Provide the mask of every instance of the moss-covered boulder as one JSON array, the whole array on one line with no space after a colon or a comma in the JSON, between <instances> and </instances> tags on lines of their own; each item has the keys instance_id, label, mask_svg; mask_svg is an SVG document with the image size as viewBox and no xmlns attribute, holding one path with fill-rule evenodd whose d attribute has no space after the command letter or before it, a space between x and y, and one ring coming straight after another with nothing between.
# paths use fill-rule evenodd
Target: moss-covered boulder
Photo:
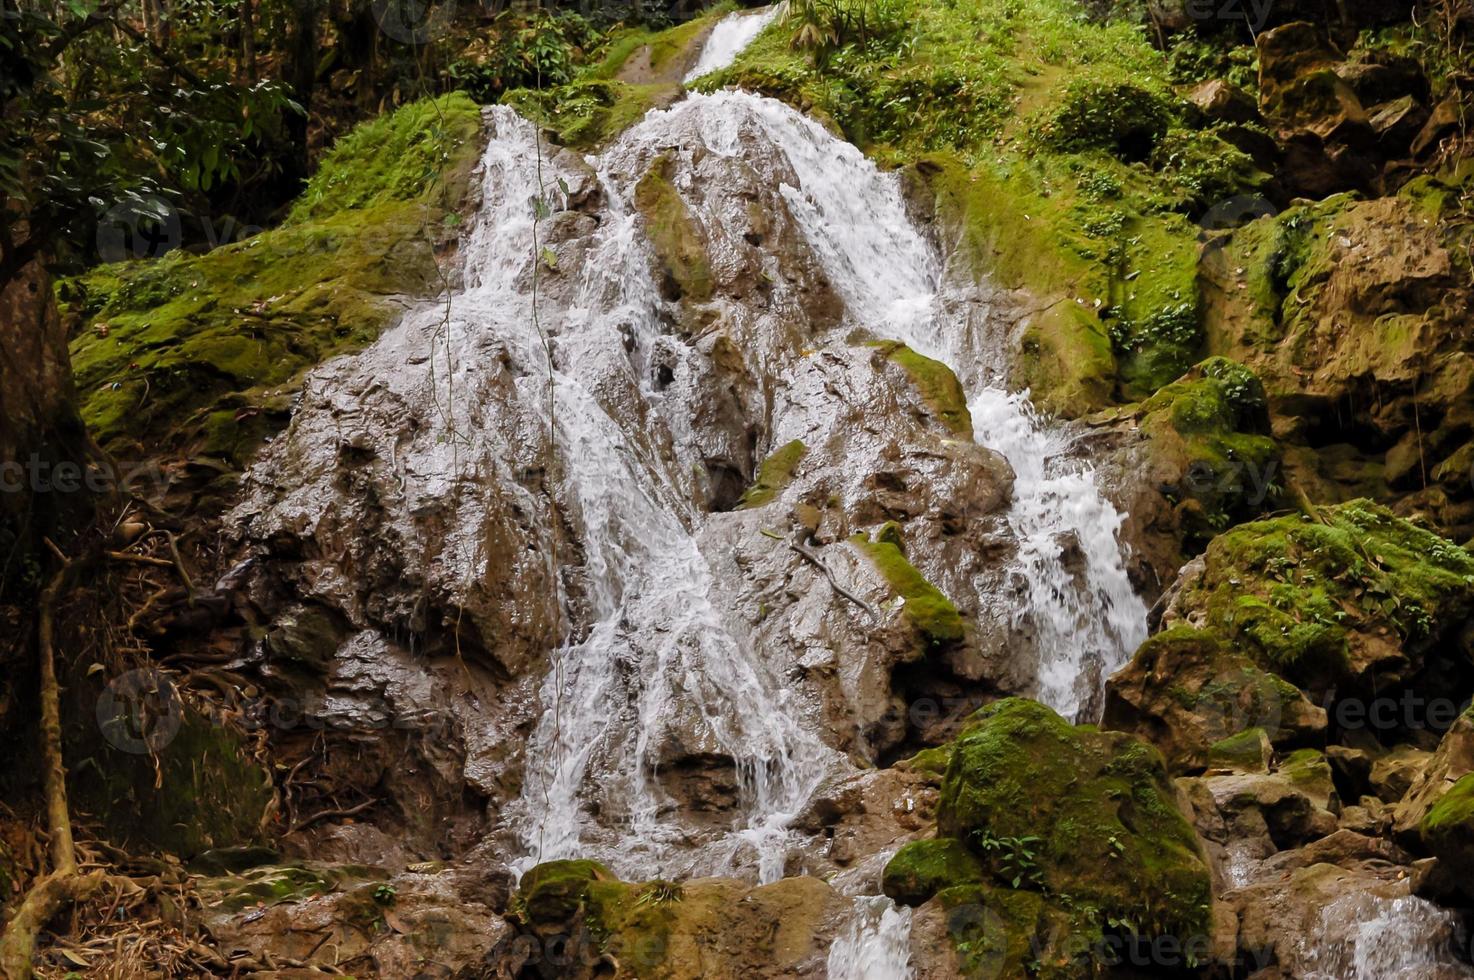
<instances>
[{"instance_id":1,"label":"moss-covered boulder","mask_svg":"<svg viewBox=\"0 0 1474 980\"><path fill-rule=\"evenodd\" d=\"M922 355L906 345L891 341L876 343L879 356L901 368L919 393L928 413L958 438L969 440L973 439L973 424L965 393L954 372L944 363Z\"/></svg>"},{"instance_id":2,"label":"moss-covered boulder","mask_svg":"<svg viewBox=\"0 0 1474 980\"><path fill-rule=\"evenodd\" d=\"M530 924L536 926L554 926L567 922L583 907L590 887L594 882L618 880L605 866L596 861L581 859L547 861L525 872L520 880L516 903L519 914Z\"/></svg>"},{"instance_id":3,"label":"moss-covered boulder","mask_svg":"<svg viewBox=\"0 0 1474 980\"><path fill-rule=\"evenodd\" d=\"M944 837L935 839L910 842L903 846L886 865L882 878L884 893L898 903L913 905L921 904L944 889L959 885L983 882L986 872L981 860L960 840Z\"/></svg>"},{"instance_id":4,"label":"moss-covered boulder","mask_svg":"<svg viewBox=\"0 0 1474 980\"><path fill-rule=\"evenodd\" d=\"M560 956L544 958L529 965L549 980L575 980L606 975L599 965L618 964L620 976L666 980L740 980L804 975L822 965L828 937L845 919L850 902L817 878L795 877L760 886L733 879L706 878L677 883L667 881L623 882L594 860L563 860L541 864L524 874L513 908L522 924L545 943L558 942Z\"/></svg>"},{"instance_id":5,"label":"moss-covered boulder","mask_svg":"<svg viewBox=\"0 0 1474 980\"><path fill-rule=\"evenodd\" d=\"M1235 651L1212 632L1180 624L1148 638L1129 663L1108 680L1102 726L1135 734L1157 746L1175 773L1196 772L1213 763L1214 752L1238 753L1253 746L1234 741L1256 731L1275 745L1293 747L1322 739L1327 726L1327 711L1311 703L1298 688Z\"/></svg>"},{"instance_id":6,"label":"moss-covered boulder","mask_svg":"<svg viewBox=\"0 0 1474 980\"><path fill-rule=\"evenodd\" d=\"M670 299L688 298L699 303L712 298L713 282L706 235L670 179L672 162L668 156L660 155L636 184L634 204L645 219L645 231L663 268L662 289Z\"/></svg>"},{"instance_id":7,"label":"moss-covered boulder","mask_svg":"<svg viewBox=\"0 0 1474 980\"><path fill-rule=\"evenodd\" d=\"M771 502L792 482L795 471L808 449L801 440L792 440L772 452L760 465L755 481L742 496L737 505L737 509L750 509L764 506Z\"/></svg>"},{"instance_id":8,"label":"moss-covered boulder","mask_svg":"<svg viewBox=\"0 0 1474 980\"><path fill-rule=\"evenodd\" d=\"M1068 896L1110 920L1128 922L1146 934L1193 934L1207 929L1210 879L1193 831L1177 808L1175 792L1159 752L1132 736L1073 727L1047 707L1015 697L984 707L971 718L960 737L943 781L938 811L938 833L963 841L986 860L995 877L1009 886Z\"/></svg>"},{"instance_id":9,"label":"moss-covered boulder","mask_svg":"<svg viewBox=\"0 0 1474 980\"><path fill-rule=\"evenodd\" d=\"M1471 662L1470 639L1464 627L1474 609L1474 555L1434 533L1409 522L1366 500L1318 509L1317 517L1299 514L1242 525L1216 538L1205 552L1201 566L1185 578L1163 621L1169 625L1187 621L1211 632L1265 670L1273 671L1318 698L1333 689L1366 693L1417 680L1429 671L1450 683L1468 675Z\"/></svg>"}]
</instances>

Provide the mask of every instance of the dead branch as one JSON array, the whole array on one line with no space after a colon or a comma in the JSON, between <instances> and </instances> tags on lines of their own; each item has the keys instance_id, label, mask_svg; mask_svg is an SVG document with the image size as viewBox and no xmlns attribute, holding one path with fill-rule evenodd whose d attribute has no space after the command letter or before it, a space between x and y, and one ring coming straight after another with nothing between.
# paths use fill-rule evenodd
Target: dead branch
<instances>
[{"instance_id":1,"label":"dead branch","mask_svg":"<svg viewBox=\"0 0 1474 980\"><path fill-rule=\"evenodd\" d=\"M796 530L793 538L789 543L789 547L819 569L825 576L836 593L861 607L878 621L881 617L874 607L841 584L831 570L818 554L802 542L807 532L801 527Z\"/></svg>"},{"instance_id":2,"label":"dead branch","mask_svg":"<svg viewBox=\"0 0 1474 980\"><path fill-rule=\"evenodd\" d=\"M11 980L29 980L33 973L32 960L37 934L54 915L83 896L92 894L104 879L100 872L79 876L66 792L60 717L60 696L55 663L54 626L56 609L74 566L48 539L47 544L63 563L42 592L38 616L38 650L40 681L41 728L48 834L52 873L35 883L0 938L0 973Z\"/></svg>"}]
</instances>

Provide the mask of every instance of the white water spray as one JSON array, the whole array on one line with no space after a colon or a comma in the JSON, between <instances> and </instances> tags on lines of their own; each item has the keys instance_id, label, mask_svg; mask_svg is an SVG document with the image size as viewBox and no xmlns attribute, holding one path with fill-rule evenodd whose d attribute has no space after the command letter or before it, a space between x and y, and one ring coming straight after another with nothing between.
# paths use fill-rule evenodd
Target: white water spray
<instances>
[{"instance_id":1,"label":"white water spray","mask_svg":"<svg viewBox=\"0 0 1474 980\"><path fill-rule=\"evenodd\" d=\"M1454 951L1465 945L1465 932L1457 915L1417 896L1383 897L1367 892L1355 892L1334 900L1321 911L1322 933L1342 930L1346 922L1355 922L1345 943L1313 947L1306 959L1307 980L1422 980L1435 976L1444 980L1474 977L1474 970L1457 958ZM1308 936L1307 944L1316 943L1317 936Z\"/></svg>"},{"instance_id":2,"label":"white water spray","mask_svg":"<svg viewBox=\"0 0 1474 980\"><path fill-rule=\"evenodd\" d=\"M826 963L829 980L902 980L912 975L909 941L912 911L908 908L900 908L884 897L862 897L857 899L855 912L845 933L836 938L830 948Z\"/></svg>"},{"instance_id":3,"label":"white water spray","mask_svg":"<svg viewBox=\"0 0 1474 980\"><path fill-rule=\"evenodd\" d=\"M703 47L696 64L684 77L683 82L687 84L703 76L730 66L741 52L779 15L782 4L774 5L754 11L739 11L728 15L716 24Z\"/></svg>"}]
</instances>

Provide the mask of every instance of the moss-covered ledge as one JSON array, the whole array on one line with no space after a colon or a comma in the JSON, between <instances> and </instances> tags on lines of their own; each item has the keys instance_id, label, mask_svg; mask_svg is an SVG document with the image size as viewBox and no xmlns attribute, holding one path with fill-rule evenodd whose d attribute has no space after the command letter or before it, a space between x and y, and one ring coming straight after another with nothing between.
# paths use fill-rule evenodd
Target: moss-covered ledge
<instances>
[{"instance_id":1,"label":"moss-covered ledge","mask_svg":"<svg viewBox=\"0 0 1474 980\"><path fill-rule=\"evenodd\" d=\"M461 93L409 105L358 128L331 150L283 225L198 255L175 250L161 258L106 264L57 286L64 310L77 320L71 354L84 418L100 442L121 459L138 460L173 451L209 456L233 466L243 465L263 438L283 423L287 395L302 372L325 359L367 345L416 297L434 296L446 287L436 254L454 236L468 197L470 171L480 154L480 109Z\"/></svg>"},{"instance_id":2,"label":"moss-covered ledge","mask_svg":"<svg viewBox=\"0 0 1474 980\"><path fill-rule=\"evenodd\" d=\"M903 614L916 632L925 653L948 649L964 641L967 634L966 625L955 605L907 559L899 527L893 523L887 523L871 538L859 533L848 540L866 557L903 601Z\"/></svg>"}]
</instances>

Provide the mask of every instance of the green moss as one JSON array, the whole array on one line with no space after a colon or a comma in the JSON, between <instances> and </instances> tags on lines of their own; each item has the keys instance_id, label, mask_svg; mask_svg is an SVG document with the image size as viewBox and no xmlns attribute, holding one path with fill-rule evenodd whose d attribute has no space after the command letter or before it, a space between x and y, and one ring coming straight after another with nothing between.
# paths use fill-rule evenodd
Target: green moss
<instances>
[{"instance_id":1,"label":"green moss","mask_svg":"<svg viewBox=\"0 0 1474 980\"><path fill-rule=\"evenodd\" d=\"M329 150L290 213L289 223L299 223L384 204L427 200L452 210L460 204L457 195L463 182L445 179L447 174L467 164L466 149L475 147L480 126L480 108L463 93L456 92L437 99L418 101L356 128Z\"/></svg>"},{"instance_id":2,"label":"green moss","mask_svg":"<svg viewBox=\"0 0 1474 980\"><path fill-rule=\"evenodd\" d=\"M676 62L678 58L691 50L696 39L712 24L737 8L737 4L731 0L724 0L705 9L701 15L683 23L660 31L652 31L647 28L624 28L611 34L601 60L587 69L580 77L593 80L613 79L623 71L635 55L643 49L648 49L650 67L657 72L661 72Z\"/></svg>"},{"instance_id":3,"label":"green moss","mask_svg":"<svg viewBox=\"0 0 1474 980\"><path fill-rule=\"evenodd\" d=\"M1223 139L1216 131L1179 130L1164 134L1154 148L1152 158L1153 168L1171 183L1175 208L1196 216L1224 201L1261 192L1270 180L1269 175L1258 169L1249 156Z\"/></svg>"},{"instance_id":4,"label":"green moss","mask_svg":"<svg viewBox=\"0 0 1474 980\"><path fill-rule=\"evenodd\" d=\"M1322 800L1328 799L1334 792L1332 773L1329 763L1324 753L1316 749L1307 748L1293 752L1281 762L1277 770L1303 791Z\"/></svg>"},{"instance_id":5,"label":"green moss","mask_svg":"<svg viewBox=\"0 0 1474 980\"><path fill-rule=\"evenodd\" d=\"M903 344L891 340L876 344L888 360L900 366L920 393L931 413L955 435L970 440L973 436L973 426L964 391L954 372L945 364L922 355Z\"/></svg>"},{"instance_id":6,"label":"green moss","mask_svg":"<svg viewBox=\"0 0 1474 980\"><path fill-rule=\"evenodd\" d=\"M955 946L961 975L968 977L1045 980L1069 980L1096 975L1111 962L1111 951L1102 944L1104 933L1098 910L1075 905L1067 899L1052 900L1036 892L1010 889L986 883L955 886L938 893L936 900L942 910L949 937Z\"/></svg>"},{"instance_id":7,"label":"green moss","mask_svg":"<svg viewBox=\"0 0 1474 980\"><path fill-rule=\"evenodd\" d=\"M664 268L666 292L676 297L687 297L700 303L711 298L713 286L705 234L669 178L670 158L663 155L656 158L636 186L634 200L636 207L644 218L647 235Z\"/></svg>"},{"instance_id":8,"label":"green moss","mask_svg":"<svg viewBox=\"0 0 1474 980\"><path fill-rule=\"evenodd\" d=\"M70 347L84 418L99 441L121 459L143 459L167 449L218 453L226 462L241 466L263 437L285 423L286 391L304 370L333 355L365 346L403 309L400 296L431 296L445 287L434 256L437 245L450 234L451 206L459 201L478 151L476 109L461 96L446 96L435 112L421 102L368 125L370 136L406 146L407 158L398 163L373 140L350 135L328 159L286 225L198 256L176 251L160 259L100 266L57 287L65 309L85 321ZM436 134L415 134L427 118L435 120Z\"/></svg>"},{"instance_id":9,"label":"green moss","mask_svg":"<svg viewBox=\"0 0 1474 980\"><path fill-rule=\"evenodd\" d=\"M885 866L882 879L884 893L900 904L920 905L945 888L983 881L985 874L982 862L960 841L949 837L930 840L914 841L902 846Z\"/></svg>"},{"instance_id":10,"label":"green moss","mask_svg":"<svg viewBox=\"0 0 1474 980\"><path fill-rule=\"evenodd\" d=\"M1070 81L1030 128L1040 145L1058 152L1072 152L1100 149L1129 162L1147 158L1175 120L1175 108L1162 91L1124 81L1108 81L1084 78Z\"/></svg>"},{"instance_id":11,"label":"green moss","mask_svg":"<svg viewBox=\"0 0 1474 980\"><path fill-rule=\"evenodd\" d=\"M905 764L914 770L934 774L939 776L944 774L949 764L953 748L951 743L941 746L937 746L922 750L909 759L905 760Z\"/></svg>"},{"instance_id":12,"label":"green moss","mask_svg":"<svg viewBox=\"0 0 1474 980\"><path fill-rule=\"evenodd\" d=\"M551 131L559 144L582 150L593 150L602 146L625 129L637 122L650 110L670 104L681 94L680 86L674 83L633 83L595 78L585 78L558 87L541 90L515 89L504 94L502 101Z\"/></svg>"},{"instance_id":13,"label":"green moss","mask_svg":"<svg viewBox=\"0 0 1474 980\"><path fill-rule=\"evenodd\" d=\"M1141 429L1151 441L1159 466L1171 470L1185 547L1191 552L1200 551L1212 537L1232 524L1241 522L1278 506L1281 493L1278 481L1282 464L1279 446L1271 436L1264 389L1251 370L1224 358L1210 358L1178 381L1163 387L1141 405Z\"/></svg>"},{"instance_id":14,"label":"green moss","mask_svg":"<svg viewBox=\"0 0 1474 980\"><path fill-rule=\"evenodd\" d=\"M1181 610L1265 667L1315 694L1372 680L1353 674L1352 643L1387 634L1413 655L1433 647L1474 613L1474 555L1370 502L1361 500L1319 510L1320 521L1298 514L1242 525L1216 538L1206 551L1204 572L1178 600Z\"/></svg>"},{"instance_id":15,"label":"green moss","mask_svg":"<svg viewBox=\"0 0 1474 980\"><path fill-rule=\"evenodd\" d=\"M544 862L525 872L520 880L516 903L519 912L525 920L534 925L559 925L571 919L583 906L593 883L608 882L619 884L612 873L603 865L596 861L581 859Z\"/></svg>"},{"instance_id":16,"label":"green moss","mask_svg":"<svg viewBox=\"0 0 1474 980\"><path fill-rule=\"evenodd\" d=\"M806 445L800 440L794 440L777 449L764 460L760 467L754 484L745 492L737 505L737 509L751 509L767 505L791 483L795 471L806 452Z\"/></svg>"},{"instance_id":17,"label":"green moss","mask_svg":"<svg viewBox=\"0 0 1474 980\"><path fill-rule=\"evenodd\" d=\"M1474 773L1462 777L1451 787L1425 815L1419 828L1425 837L1456 834L1469 838L1474 832Z\"/></svg>"},{"instance_id":18,"label":"green moss","mask_svg":"<svg viewBox=\"0 0 1474 980\"><path fill-rule=\"evenodd\" d=\"M1262 772L1266 770L1266 751L1269 745L1268 736L1264 729L1255 727L1223 739L1213 744L1208 750L1208 765L1213 768L1226 768L1249 772Z\"/></svg>"},{"instance_id":19,"label":"green moss","mask_svg":"<svg viewBox=\"0 0 1474 980\"><path fill-rule=\"evenodd\" d=\"M972 717L960 735L942 787L938 810L938 833L984 848L996 874L1010 884L1061 896L1095 910L1108 921L1125 921L1145 935L1195 935L1208 929L1210 881L1191 828L1176 807L1175 792L1159 753L1134 737L1071 726L1046 706L1012 697L983 708Z\"/></svg>"},{"instance_id":20,"label":"green moss","mask_svg":"<svg viewBox=\"0 0 1474 980\"><path fill-rule=\"evenodd\" d=\"M1462 777L1434 804L1419 824L1419 830L1425 845L1444 867L1460 880L1467 881L1470 875L1474 875L1474 773Z\"/></svg>"},{"instance_id":21,"label":"green moss","mask_svg":"<svg viewBox=\"0 0 1474 980\"><path fill-rule=\"evenodd\" d=\"M863 534L850 538L851 543L861 550L904 602L903 610L909 622L917 632L927 650L938 650L961 642L966 636L965 624L954 604L908 561L902 549L892 540L869 540Z\"/></svg>"}]
</instances>

